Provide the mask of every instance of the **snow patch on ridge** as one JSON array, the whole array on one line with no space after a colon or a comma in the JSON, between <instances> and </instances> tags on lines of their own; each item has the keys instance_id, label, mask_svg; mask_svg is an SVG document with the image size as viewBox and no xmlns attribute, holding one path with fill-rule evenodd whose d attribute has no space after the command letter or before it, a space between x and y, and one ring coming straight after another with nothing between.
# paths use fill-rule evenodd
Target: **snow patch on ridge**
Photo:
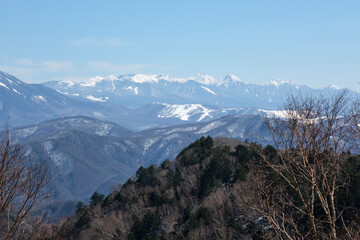
<instances>
[{"instance_id":1,"label":"snow patch on ridge","mask_svg":"<svg viewBox=\"0 0 360 240\"><path fill-rule=\"evenodd\" d=\"M74 93L62 92L58 90L56 90L58 93L68 95L76 96L80 96L80 94L78 93Z\"/></svg>"},{"instance_id":2,"label":"snow patch on ridge","mask_svg":"<svg viewBox=\"0 0 360 240\"><path fill-rule=\"evenodd\" d=\"M40 95L36 96L33 96L32 99L34 102L39 103L41 102L39 101L45 102L43 103L47 103L46 99L42 96Z\"/></svg>"},{"instance_id":3,"label":"snow patch on ridge","mask_svg":"<svg viewBox=\"0 0 360 240\"><path fill-rule=\"evenodd\" d=\"M216 96L217 94L213 91L206 87L202 86L200 87L202 88L208 92Z\"/></svg>"},{"instance_id":4,"label":"snow patch on ridge","mask_svg":"<svg viewBox=\"0 0 360 240\"><path fill-rule=\"evenodd\" d=\"M101 102L105 102L106 100L101 99L103 98L97 98L91 95L86 96L87 99L94 101Z\"/></svg>"},{"instance_id":5,"label":"snow patch on ridge","mask_svg":"<svg viewBox=\"0 0 360 240\"><path fill-rule=\"evenodd\" d=\"M15 88L11 89L16 93L20 95L21 95L20 91L19 93Z\"/></svg>"},{"instance_id":6,"label":"snow patch on ridge","mask_svg":"<svg viewBox=\"0 0 360 240\"><path fill-rule=\"evenodd\" d=\"M290 84L290 82L285 80L280 80L280 79L278 80L270 80L268 83L268 85L273 85L277 88L279 88L280 85L286 84Z\"/></svg>"},{"instance_id":7,"label":"snow patch on ridge","mask_svg":"<svg viewBox=\"0 0 360 240\"><path fill-rule=\"evenodd\" d=\"M4 83L0 82L0 86L7 88L9 90L10 90Z\"/></svg>"},{"instance_id":8,"label":"snow patch on ridge","mask_svg":"<svg viewBox=\"0 0 360 240\"><path fill-rule=\"evenodd\" d=\"M134 88L131 86L127 86L129 87L124 88L125 90L134 91L135 95L138 95L138 87L134 87Z\"/></svg>"}]
</instances>

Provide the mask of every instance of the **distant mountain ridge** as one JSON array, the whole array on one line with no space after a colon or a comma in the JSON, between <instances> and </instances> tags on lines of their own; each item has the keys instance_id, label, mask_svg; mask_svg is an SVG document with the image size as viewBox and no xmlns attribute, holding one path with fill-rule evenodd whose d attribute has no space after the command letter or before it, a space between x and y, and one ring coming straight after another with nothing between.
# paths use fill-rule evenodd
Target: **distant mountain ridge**
<instances>
[{"instance_id":1,"label":"distant mountain ridge","mask_svg":"<svg viewBox=\"0 0 360 240\"><path fill-rule=\"evenodd\" d=\"M300 92L305 92L328 95L339 90L333 86L319 90L312 89L305 86L297 86L285 81L272 81L265 85L246 84L234 75L228 75L223 79L219 80L205 74L201 74L185 79L159 74L134 74L122 75L118 77L112 76L106 78L96 77L82 83L76 83L65 81L44 83L49 87L39 84L27 84L4 72L0 72L0 122L8 122L11 127L17 127L41 122L50 119L80 115L94 117L104 121L110 121L135 131L181 124L208 121L229 115L260 114L266 114L279 108L290 92L295 95ZM352 96L358 96L357 92L351 92Z\"/></svg>"},{"instance_id":2,"label":"distant mountain ridge","mask_svg":"<svg viewBox=\"0 0 360 240\"><path fill-rule=\"evenodd\" d=\"M116 124L109 122L101 121L90 117L84 116L75 116L73 117L68 117L49 120L40 123L36 125L25 126L16 128L12 130L13 135L12 136L13 139L18 142L25 143L29 141L34 141L53 134L53 133L64 130L72 130L79 131L90 134L94 135L112 137L120 137L132 134L133 132Z\"/></svg>"},{"instance_id":3,"label":"distant mountain ridge","mask_svg":"<svg viewBox=\"0 0 360 240\"><path fill-rule=\"evenodd\" d=\"M89 99L93 101L119 103L129 107L136 108L153 102L157 102L171 104L195 104L210 105L222 107L245 108L277 109L283 103L287 96L291 93L295 95L301 92L305 92L328 95L339 90L336 86L332 86L317 90L304 85L297 85L285 80L272 80L263 85L247 83L243 82L236 76L229 74L222 79L217 79L204 73L187 78L179 78L168 75L160 74L129 74L117 76L101 77L97 76L84 82L58 81L46 82L45 85L72 97Z\"/></svg>"}]
</instances>

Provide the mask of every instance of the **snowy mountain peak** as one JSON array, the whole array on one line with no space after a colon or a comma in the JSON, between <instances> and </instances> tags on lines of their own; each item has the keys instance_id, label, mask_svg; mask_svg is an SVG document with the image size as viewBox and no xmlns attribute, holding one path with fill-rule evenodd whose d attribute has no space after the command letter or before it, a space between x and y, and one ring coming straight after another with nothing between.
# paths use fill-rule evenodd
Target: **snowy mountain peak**
<instances>
[{"instance_id":1,"label":"snowy mountain peak","mask_svg":"<svg viewBox=\"0 0 360 240\"><path fill-rule=\"evenodd\" d=\"M134 75L131 79L133 82L140 83L150 82L151 83L158 83L158 75L156 74L138 74Z\"/></svg>"},{"instance_id":2,"label":"snowy mountain peak","mask_svg":"<svg viewBox=\"0 0 360 240\"><path fill-rule=\"evenodd\" d=\"M290 84L292 83L288 81L283 79L279 79L275 80L271 80L266 84L269 85L273 85L278 88L280 85L289 84Z\"/></svg>"},{"instance_id":3,"label":"snowy mountain peak","mask_svg":"<svg viewBox=\"0 0 360 240\"><path fill-rule=\"evenodd\" d=\"M106 79L111 81L118 80L119 80L116 76L112 75L111 75L106 78Z\"/></svg>"},{"instance_id":4,"label":"snowy mountain peak","mask_svg":"<svg viewBox=\"0 0 360 240\"><path fill-rule=\"evenodd\" d=\"M225 83L236 82L243 82L238 77L232 74L229 74L225 76L223 80Z\"/></svg>"},{"instance_id":5,"label":"snowy mountain peak","mask_svg":"<svg viewBox=\"0 0 360 240\"><path fill-rule=\"evenodd\" d=\"M126 80L131 81L137 83L157 83L162 80L170 82L180 82L182 83L187 81L187 79L178 78L168 75L159 73L157 74L132 74L122 75L117 78L120 80Z\"/></svg>"},{"instance_id":6,"label":"snowy mountain peak","mask_svg":"<svg viewBox=\"0 0 360 240\"><path fill-rule=\"evenodd\" d=\"M112 81L119 80L119 78L113 75L110 75L106 77L97 76L90 78L88 81L79 83L81 86L86 87L95 87L96 85L97 84L103 81ZM67 84L73 85L74 83L68 81L63 83L69 83Z\"/></svg>"},{"instance_id":7,"label":"snowy mountain peak","mask_svg":"<svg viewBox=\"0 0 360 240\"><path fill-rule=\"evenodd\" d=\"M332 84L334 85L330 85L329 88L337 90L338 90L342 89L336 85Z\"/></svg>"},{"instance_id":8,"label":"snowy mountain peak","mask_svg":"<svg viewBox=\"0 0 360 240\"><path fill-rule=\"evenodd\" d=\"M194 76L189 78L189 80L191 80L207 85L218 85L222 83L220 80L216 79L213 77L205 73L199 73Z\"/></svg>"},{"instance_id":9,"label":"snowy mountain peak","mask_svg":"<svg viewBox=\"0 0 360 240\"><path fill-rule=\"evenodd\" d=\"M96 76L89 79L89 80L85 82L81 82L80 85L86 87L95 87L95 85L105 79L105 78L100 76Z\"/></svg>"}]
</instances>

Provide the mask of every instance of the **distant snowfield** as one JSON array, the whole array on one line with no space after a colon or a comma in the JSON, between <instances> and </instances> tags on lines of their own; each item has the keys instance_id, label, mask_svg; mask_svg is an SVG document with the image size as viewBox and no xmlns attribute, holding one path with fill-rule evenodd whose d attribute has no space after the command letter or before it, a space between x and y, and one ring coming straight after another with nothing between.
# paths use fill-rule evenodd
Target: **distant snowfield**
<instances>
[{"instance_id":1,"label":"distant snowfield","mask_svg":"<svg viewBox=\"0 0 360 240\"><path fill-rule=\"evenodd\" d=\"M212 118L211 114L209 114L213 111L199 104L185 104L181 105L173 104L175 105L164 104L166 107L159 112L158 117L161 118L178 118L184 121L188 121L192 116L200 114L200 118L196 121L200 121L202 120L206 117L208 117Z\"/></svg>"},{"instance_id":2,"label":"distant snowfield","mask_svg":"<svg viewBox=\"0 0 360 240\"><path fill-rule=\"evenodd\" d=\"M101 102L105 102L107 100L103 100L102 98L97 98L91 95L88 95L86 98L93 101Z\"/></svg>"}]
</instances>

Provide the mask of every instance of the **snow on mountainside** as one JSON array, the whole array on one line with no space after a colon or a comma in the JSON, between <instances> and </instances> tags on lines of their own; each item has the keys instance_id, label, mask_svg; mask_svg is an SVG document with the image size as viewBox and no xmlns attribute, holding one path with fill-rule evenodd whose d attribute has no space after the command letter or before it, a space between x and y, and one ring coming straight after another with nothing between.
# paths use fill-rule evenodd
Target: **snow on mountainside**
<instances>
[{"instance_id":1,"label":"snow on mountainside","mask_svg":"<svg viewBox=\"0 0 360 240\"><path fill-rule=\"evenodd\" d=\"M116 123L131 129L143 130L153 128L163 127L187 123L194 123L213 120L222 117L232 115L255 115L266 116L279 115L278 111L270 110L263 110L252 108L227 108L216 106L200 104L178 104L156 103L152 103L144 106L144 107L133 109L121 123L121 119L117 119Z\"/></svg>"},{"instance_id":2,"label":"snow on mountainside","mask_svg":"<svg viewBox=\"0 0 360 240\"><path fill-rule=\"evenodd\" d=\"M242 82L237 76L229 74L222 79L218 79L203 73L187 78L179 78L162 74L129 74L125 75L104 77L98 77L92 78L85 82L78 83L65 81L56 81L44 83L45 85L74 98L86 98L91 100L121 104L128 107L137 108L153 102L159 102L171 104L197 104L239 108L245 107L275 110L279 108L290 93L296 94L300 92L330 94L339 90L333 87L330 87L317 90L301 85L296 85L284 80L272 80L265 84L260 85Z\"/></svg>"},{"instance_id":3,"label":"snow on mountainside","mask_svg":"<svg viewBox=\"0 0 360 240\"><path fill-rule=\"evenodd\" d=\"M158 117L163 118L172 118L170 117L178 118L184 121L188 121L191 116L200 114L200 118L196 121L200 121L203 119L208 116L212 118L210 114L212 110L206 108L199 104L195 104L177 105L172 105L164 104L165 108L161 110L158 116Z\"/></svg>"},{"instance_id":4,"label":"snow on mountainside","mask_svg":"<svg viewBox=\"0 0 360 240\"><path fill-rule=\"evenodd\" d=\"M179 119L183 121L198 122L205 120L210 120L218 118L225 116L234 115L256 115L270 117L276 116L277 117L285 117L285 111L273 110L254 109L248 108L224 108L206 105L196 104L176 104L152 103L157 105L164 106L159 110L157 112L159 118L168 118Z\"/></svg>"}]
</instances>

